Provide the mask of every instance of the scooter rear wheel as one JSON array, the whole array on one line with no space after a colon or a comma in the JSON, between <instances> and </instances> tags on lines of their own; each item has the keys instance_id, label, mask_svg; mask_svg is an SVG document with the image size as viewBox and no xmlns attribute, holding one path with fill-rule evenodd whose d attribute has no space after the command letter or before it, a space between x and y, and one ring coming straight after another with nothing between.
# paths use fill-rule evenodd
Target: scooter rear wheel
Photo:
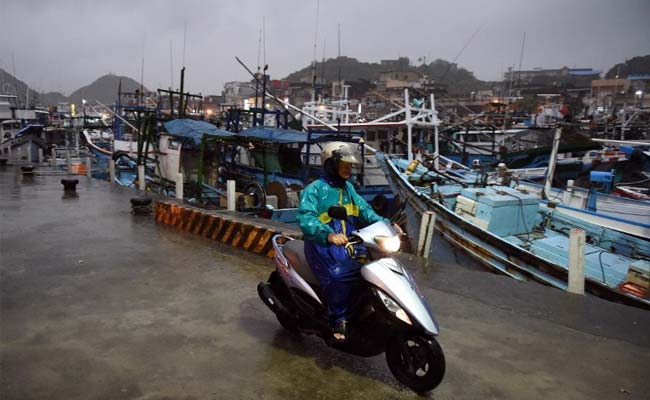
<instances>
[{"instance_id":1,"label":"scooter rear wheel","mask_svg":"<svg viewBox=\"0 0 650 400\"><path fill-rule=\"evenodd\" d=\"M395 337L389 341L386 351L386 358L388 366L392 373L398 381L417 393L424 393L434 389L441 383L445 373L445 360L443 351L437 341L433 338L421 336L410 336L406 337Z\"/></svg>"}]
</instances>

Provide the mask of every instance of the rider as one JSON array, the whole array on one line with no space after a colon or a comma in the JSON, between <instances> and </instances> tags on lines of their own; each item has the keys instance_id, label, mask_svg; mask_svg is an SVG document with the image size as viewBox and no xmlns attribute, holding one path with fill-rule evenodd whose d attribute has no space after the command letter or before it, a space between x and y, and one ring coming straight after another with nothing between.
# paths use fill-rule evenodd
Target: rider
<instances>
[{"instance_id":1,"label":"rider","mask_svg":"<svg viewBox=\"0 0 650 400\"><path fill-rule=\"evenodd\" d=\"M385 219L374 212L373 208L357 193L349 180L353 163L358 165L361 161L357 154L356 145L344 142L329 142L324 145L321 155L323 170L321 177L310 184L301 192L298 218L305 240L305 256L321 285L333 327L334 339L341 341L345 340L347 332L348 302L353 283L360 278L361 263L352 258L345 247L351 232L359 228ZM333 205L343 205L346 209L348 217L345 221L329 218L328 209ZM365 252L361 246L356 246L355 251Z\"/></svg>"}]
</instances>

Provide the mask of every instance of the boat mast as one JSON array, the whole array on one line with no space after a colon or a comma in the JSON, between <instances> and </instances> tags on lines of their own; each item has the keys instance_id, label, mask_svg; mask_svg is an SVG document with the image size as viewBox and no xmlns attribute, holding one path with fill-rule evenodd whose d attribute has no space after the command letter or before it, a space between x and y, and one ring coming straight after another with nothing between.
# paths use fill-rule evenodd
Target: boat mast
<instances>
[{"instance_id":1,"label":"boat mast","mask_svg":"<svg viewBox=\"0 0 650 400\"><path fill-rule=\"evenodd\" d=\"M311 100L313 103L316 99L316 66L317 48L318 34L319 4L319 0L317 0L316 9L316 15L315 32L313 48L312 74L312 93Z\"/></svg>"},{"instance_id":2,"label":"boat mast","mask_svg":"<svg viewBox=\"0 0 650 400\"><path fill-rule=\"evenodd\" d=\"M558 125L555 129L553 141L552 151L550 156L549 163L547 170L546 178L542 195L543 199L548 200L551 198L551 193L550 191L555 170L560 140L561 139L562 127Z\"/></svg>"},{"instance_id":3,"label":"boat mast","mask_svg":"<svg viewBox=\"0 0 650 400\"><path fill-rule=\"evenodd\" d=\"M434 166L436 170L439 170L439 136L438 125L436 122L434 125ZM437 113L435 109L435 103L434 94L432 93L430 94L431 116L431 122L433 123L437 121Z\"/></svg>"},{"instance_id":4,"label":"boat mast","mask_svg":"<svg viewBox=\"0 0 650 400\"><path fill-rule=\"evenodd\" d=\"M253 120L252 125L254 128L257 124L257 110L259 99L259 79L256 79L255 84L255 103L253 109ZM262 40L262 29L260 29L259 34L258 44L257 67L257 78L259 78L260 70L261 70L260 63L261 46Z\"/></svg>"},{"instance_id":5,"label":"boat mast","mask_svg":"<svg viewBox=\"0 0 650 400\"><path fill-rule=\"evenodd\" d=\"M404 90L405 115L405 120L407 127L407 158L410 163L413 159L412 146L412 126L411 113L411 109L408 90L406 87Z\"/></svg>"}]
</instances>

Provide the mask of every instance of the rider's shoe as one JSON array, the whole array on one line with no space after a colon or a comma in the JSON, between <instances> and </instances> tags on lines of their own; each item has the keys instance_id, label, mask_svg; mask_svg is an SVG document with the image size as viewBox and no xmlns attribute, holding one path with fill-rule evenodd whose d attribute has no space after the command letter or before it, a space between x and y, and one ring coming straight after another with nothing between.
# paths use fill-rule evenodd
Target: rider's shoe
<instances>
[{"instance_id":1,"label":"rider's shoe","mask_svg":"<svg viewBox=\"0 0 650 400\"><path fill-rule=\"evenodd\" d=\"M343 342L347 340L348 330L347 325L347 321L343 319L336 322L335 323L332 330L335 341L339 342Z\"/></svg>"}]
</instances>

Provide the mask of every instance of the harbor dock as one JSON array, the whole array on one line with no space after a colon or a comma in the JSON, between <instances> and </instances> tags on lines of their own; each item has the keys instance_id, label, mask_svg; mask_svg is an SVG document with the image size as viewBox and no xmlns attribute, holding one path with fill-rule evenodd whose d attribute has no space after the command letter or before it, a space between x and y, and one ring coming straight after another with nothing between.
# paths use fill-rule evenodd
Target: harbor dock
<instances>
[{"instance_id":1,"label":"harbor dock","mask_svg":"<svg viewBox=\"0 0 650 400\"><path fill-rule=\"evenodd\" d=\"M278 232L299 235L297 228L226 212L202 213L179 202L154 197L151 214L134 215L130 199L149 194L79 175L76 193L64 192L61 180L65 176L43 173L26 176L16 167L2 166L0 176L0 399L321 399L415 399L420 397L396 382L382 357L360 358L332 350L316 337L293 335L285 332L257 295L256 283L266 279L273 266L264 238ZM590 296L575 295L534 282L519 282L507 277L402 253L402 257L430 304L441 328L439 340L447 359L447 372L441 385L426 396L433 399L647 399L650 393L650 312ZM181 209L180 219L172 223L172 208Z\"/></svg>"}]
</instances>

